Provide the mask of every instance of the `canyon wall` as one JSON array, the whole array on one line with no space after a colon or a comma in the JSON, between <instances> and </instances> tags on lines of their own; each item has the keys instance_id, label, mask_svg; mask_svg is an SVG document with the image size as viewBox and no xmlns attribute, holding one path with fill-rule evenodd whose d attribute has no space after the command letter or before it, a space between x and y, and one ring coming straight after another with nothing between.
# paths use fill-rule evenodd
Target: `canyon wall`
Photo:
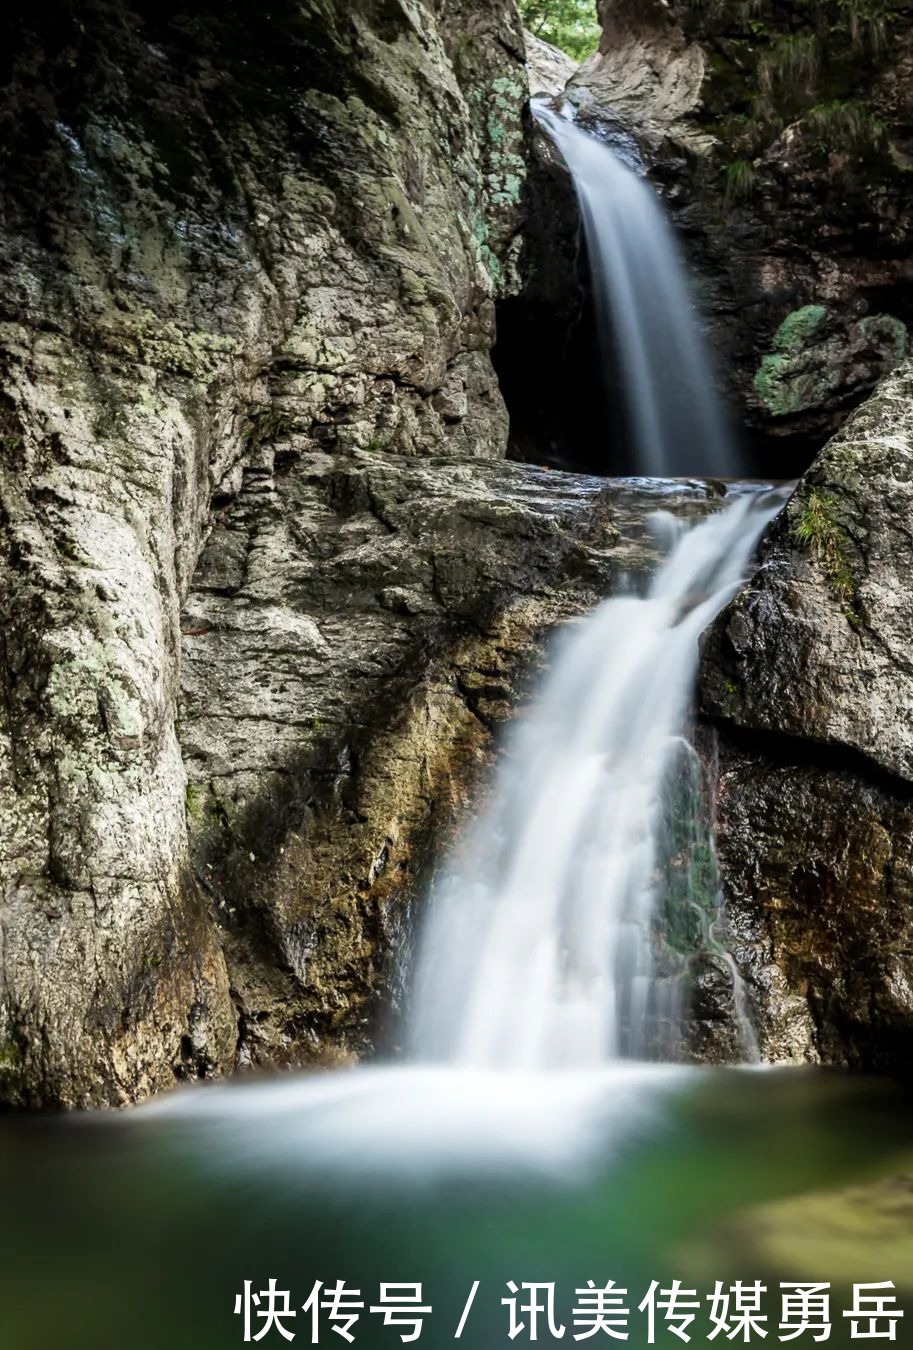
<instances>
[{"instance_id":1,"label":"canyon wall","mask_svg":"<svg viewBox=\"0 0 913 1350\"><path fill-rule=\"evenodd\" d=\"M703 711L717 730L719 750L718 834L735 955L752 989L764 1051L772 1058L809 1058L894 1072L913 1064L913 676L910 659L913 618L909 581L913 555L913 369L908 363L887 379L822 452L763 547L759 572L707 636L703 656Z\"/></svg>"},{"instance_id":2,"label":"canyon wall","mask_svg":"<svg viewBox=\"0 0 913 1350\"><path fill-rule=\"evenodd\" d=\"M284 813L268 848L278 858L277 830L303 830L317 791L284 790L317 741L334 740L319 781L330 795L357 751L340 729L332 691L281 707L284 680L303 684L307 662L341 647L335 609L348 604L360 641L336 659L361 684L348 716L366 739L371 718L393 717L392 680L420 722L423 686L444 637L453 644L497 606L501 575L480 579L480 605L452 598L446 562L431 548L395 577L397 472L410 482L405 456L447 456L483 461L502 456L508 422L489 358L496 296L513 286L527 96L521 32L512 3L298 0L273 6L42 1L2 20L3 228L0 234L0 607L0 1099L33 1105L114 1104L251 1057L245 1027L291 1056L314 1042L301 992L301 897L293 942L264 904L267 864L246 835L230 898L211 880L202 861L213 815L232 841L238 818L253 819L281 775ZM281 968L282 1027L273 1032L233 959L236 945ZM404 814L430 811L448 756L437 746L416 769ZM401 470L329 470L332 455L400 456ZM506 528L492 507L472 545L480 569ZM470 534L459 505L475 491L470 469L456 475L452 529ZM301 887L332 912L337 890L305 872ZM370 550L392 564L387 582L372 592ZM435 529L418 497L406 515L417 534ZM462 741L476 724L451 679ZM244 913L257 933L244 942L224 938ZM257 720L258 762L250 765L245 717ZM358 910L360 876L346 893L342 909ZM365 844L380 869L384 831ZM197 702L203 680L210 679L206 726ZM264 661L250 664L252 634Z\"/></svg>"}]
</instances>

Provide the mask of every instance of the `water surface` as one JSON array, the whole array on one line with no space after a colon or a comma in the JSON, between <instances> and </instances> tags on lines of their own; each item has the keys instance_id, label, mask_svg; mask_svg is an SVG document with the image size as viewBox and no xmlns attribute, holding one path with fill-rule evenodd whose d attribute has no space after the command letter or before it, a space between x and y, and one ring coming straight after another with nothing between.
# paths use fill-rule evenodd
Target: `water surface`
<instances>
[{"instance_id":1,"label":"water surface","mask_svg":"<svg viewBox=\"0 0 913 1350\"><path fill-rule=\"evenodd\" d=\"M246 1279L263 1289L272 1276L300 1307L316 1281L344 1280L376 1304L379 1282L423 1282L423 1299L433 1307L418 1344L438 1347L452 1340L473 1280L482 1282L460 1343L476 1350L529 1342L507 1339L506 1281L555 1281L557 1314L572 1345L574 1290L590 1279L628 1287L635 1308L653 1280L681 1279L706 1294L717 1280L823 1280L835 1283L836 1327L830 1345L848 1343L839 1310L853 1281L894 1279L913 1317L913 1200L909 1184L894 1179L913 1167L910 1091L897 1085L814 1071L710 1071L622 1065L589 1075L494 1076L423 1068L368 1069L193 1089L120 1116L0 1122L1 1345L16 1350L214 1350L242 1343L241 1321L232 1310ZM399 1333L366 1312L352 1330L355 1346L400 1346ZM302 1313L287 1324L299 1344L310 1344L310 1326ZM636 1313L627 1345L647 1344L642 1317ZM319 1342L344 1345L326 1326ZM273 1328L261 1344L287 1344ZM683 1344L663 1330L656 1343ZM706 1318L692 1343L705 1344Z\"/></svg>"}]
</instances>

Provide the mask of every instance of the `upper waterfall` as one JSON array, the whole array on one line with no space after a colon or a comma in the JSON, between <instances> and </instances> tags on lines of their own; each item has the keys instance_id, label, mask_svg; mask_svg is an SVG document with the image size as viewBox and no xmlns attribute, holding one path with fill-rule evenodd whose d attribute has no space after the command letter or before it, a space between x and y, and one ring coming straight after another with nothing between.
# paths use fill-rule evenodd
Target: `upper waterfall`
<instances>
[{"instance_id":1,"label":"upper waterfall","mask_svg":"<svg viewBox=\"0 0 913 1350\"><path fill-rule=\"evenodd\" d=\"M674 235L650 186L604 143L542 103L533 102L535 116L561 154L573 179L586 235L596 309L606 352L616 350L623 370L626 403L639 473L654 477L699 476L732 477L738 474L737 454L715 390L711 363L693 306Z\"/></svg>"}]
</instances>

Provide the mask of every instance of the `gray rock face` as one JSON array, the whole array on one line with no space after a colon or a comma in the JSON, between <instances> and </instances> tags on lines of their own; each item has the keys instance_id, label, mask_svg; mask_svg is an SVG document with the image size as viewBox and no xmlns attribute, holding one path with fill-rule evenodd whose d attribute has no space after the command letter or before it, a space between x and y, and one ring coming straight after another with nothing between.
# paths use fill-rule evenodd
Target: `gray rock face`
<instances>
[{"instance_id":1,"label":"gray rock face","mask_svg":"<svg viewBox=\"0 0 913 1350\"><path fill-rule=\"evenodd\" d=\"M913 873L913 772L911 646L913 611L909 595L913 510L913 370L907 365L887 379L822 453L768 540L756 578L722 616L706 642L702 669L704 710L720 730L720 850L733 925L741 935L736 953L758 994L767 1047L775 1057L818 1054L828 1059L890 1068L913 1061Z\"/></svg>"},{"instance_id":2,"label":"gray rock face","mask_svg":"<svg viewBox=\"0 0 913 1350\"><path fill-rule=\"evenodd\" d=\"M695 134L686 120L698 108L709 57L699 42L688 42L674 8L662 0L600 0L598 7L604 31L599 53L582 68L577 81L581 87L594 93L598 101L627 118L641 132L656 141L673 129L690 138Z\"/></svg>"},{"instance_id":3,"label":"gray rock face","mask_svg":"<svg viewBox=\"0 0 913 1350\"><path fill-rule=\"evenodd\" d=\"M750 747L721 733L718 807L720 860L726 889L729 946L745 980L763 1056L773 1062L815 1061L899 1073L913 1063L913 990L910 957L913 922L913 813L908 793L879 785L854 769L805 762L806 749L778 754L761 738Z\"/></svg>"},{"instance_id":4,"label":"gray rock face","mask_svg":"<svg viewBox=\"0 0 913 1350\"><path fill-rule=\"evenodd\" d=\"M562 93L577 69L577 63L569 56L558 48L538 37L529 31L524 31L524 40L531 95L553 97Z\"/></svg>"},{"instance_id":5,"label":"gray rock face","mask_svg":"<svg viewBox=\"0 0 913 1350\"><path fill-rule=\"evenodd\" d=\"M524 158L521 112L526 96L521 35L512 3L307 0L270 7L158 7L99 0L77 22L66 7L42 0L3 29L4 228L0 241L0 503L0 1098L30 1104L116 1103L233 1064L240 1022L210 898L189 864L186 779L174 722L180 672L180 613L213 517L238 495L262 493L285 437L303 454L366 448L490 457L503 453L507 420L490 363L494 295L510 285ZM317 660L333 646L309 617L266 615L273 647ZM388 585L389 610L412 604L408 586ZM236 616L226 643L243 651L245 616ZM266 714L280 693L264 693Z\"/></svg>"},{"instance_id":6,"label":"gray rock face","mask_svg":"<svg viewBox=\"0 0 913 1350\"><path fill-rule=\"evenodd\" d=\"M864 756L873 767L907 780L913 779L913 688L910 659L913 618L907 583L913 561L913 367L908 365L889 378L820 454L777 526L755 581L735 602L715 632L712 668L708 664L704 703L709 711L753 730L775 731Z\"/></svg>"}]
</instances>

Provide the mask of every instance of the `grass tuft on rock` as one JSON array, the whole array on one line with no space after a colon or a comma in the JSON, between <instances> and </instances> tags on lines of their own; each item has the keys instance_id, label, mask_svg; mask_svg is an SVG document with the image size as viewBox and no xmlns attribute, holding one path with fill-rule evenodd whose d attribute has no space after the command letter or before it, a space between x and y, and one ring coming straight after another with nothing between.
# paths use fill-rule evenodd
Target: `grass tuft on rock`
<instances>
[{"instance_id":1,"label":"grass tuft on rock","mask_svg":"<svg viewBox=\"0 0 913 1350\"><path fill-rule=\"evenodd\" d=\"M725 201L727 205L750 199L754 192L756 185L756 175L754 167L750 161L743 159L733 161L727 166L724 172L725 186Z\"/></svg>"},{"instance_id":2,"label":"grass tuft on rock","mask_svg":"<svg viewBox=\"0 0 913 1350\"><path fill-rule=\"evenodd\" d=\"M838 148L870 149L876 151L884 147L887 137L887 126L864 102L835 100L815 105L808 113L805 122L806 127L825 149Z\"/></svg>"},{"instance_id":3,"label":"grass tuft on rock","mask_svg":"<svg viewBox=\"0 0 913 1350\"><path fill-rule=\"evenodd\" d=\"M821 60L819 39L816 33L786 34L775 42L761 60L759 67L759 78L762 89L768 93L776 92L791 99L812 93Z\"/></svg>"},{"instance_id":4,"label":"grass tuft on rock","mask_svg":"<svg viewBox=\"0 0 913 1350\"><path fill-rule=\"evenodd\" d=\"M804 496L799 515L793 527L793 534L797 543L817 560L835 597L850 608L856 600L856 584L846 556L844 533L837 520L838 506L835 497L823 490L813 487ZM851 614L845 610L848 620Z\"/></svg>"}]
</instances>

